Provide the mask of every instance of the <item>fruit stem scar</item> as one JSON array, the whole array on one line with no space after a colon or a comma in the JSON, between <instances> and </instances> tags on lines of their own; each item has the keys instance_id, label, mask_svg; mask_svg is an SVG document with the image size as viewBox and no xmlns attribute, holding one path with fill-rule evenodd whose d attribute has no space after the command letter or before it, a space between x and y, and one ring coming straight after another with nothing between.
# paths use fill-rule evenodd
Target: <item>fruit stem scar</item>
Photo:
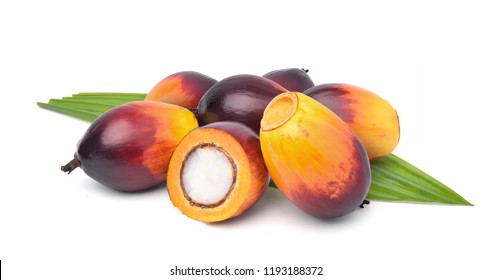
<instances>
[{"instance_id":1,"label":"fruit stem scar","mask_svg":"<svg viewBox=\"0 0 491 280\"><path fill-rule=\"evenodd\" d=\"M369 205L370 203L370 201L365 199L366 200L362 200L364 201L360 204L359 208L365 208L365 205Z\"/></svg>"},{"instance_id":2,"label":"fruit stem scar","mask_svg":"<svg viewBox=\"0 0 491 280\"><path fill-rule=\"evenodd\" d=\"M266 109L261 122L261 131L270 131L282 126L285 123L294 115L297 109L298 103L298 97L296 93L292 92L286 92L277 96L271 100Z\"/></svg>"},{"instance_id":3,"label":"fruit stem scar","mask_svg":"<svg viewBox=\"0 0 491 280\"><path fill-rule=\"evenodd\" d=\"M69 175L74 169L80 167L80 162L76 154L75 154L73 159L70 162L63 166L61 166L61 170L64 172L68 172Z\"/></svg>"}]
</instances>

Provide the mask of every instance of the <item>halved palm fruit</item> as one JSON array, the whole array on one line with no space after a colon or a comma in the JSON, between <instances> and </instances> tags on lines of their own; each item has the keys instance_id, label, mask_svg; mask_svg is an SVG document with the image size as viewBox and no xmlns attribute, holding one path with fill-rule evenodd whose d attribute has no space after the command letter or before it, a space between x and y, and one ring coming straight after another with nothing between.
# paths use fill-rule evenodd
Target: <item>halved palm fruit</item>
<instances>
[{"instance_id":1,"label":"halved palm fruit","mask_svg":"<svg viewBox=\"0 0 491 280\"><path fill-rule=\"evenodd\" d=\"M238 216L254 205L260 198L268 185L270 178L262 157L258 136L248 126L235 122L216 122L211 124L195 129L183 138L172 155L169 166L167 181L167 187L170 198L174 205L184 214L191 218L206 222L216 222L226 220Z\"/></svg>"}]
</instances>

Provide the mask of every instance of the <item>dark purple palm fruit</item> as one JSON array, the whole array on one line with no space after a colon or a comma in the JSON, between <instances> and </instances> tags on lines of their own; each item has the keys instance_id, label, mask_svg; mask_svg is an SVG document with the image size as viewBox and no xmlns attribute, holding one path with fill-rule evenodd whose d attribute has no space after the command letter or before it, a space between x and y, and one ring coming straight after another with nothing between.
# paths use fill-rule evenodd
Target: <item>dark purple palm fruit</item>
<instances>
[{"instance_id":1,"label":"dark purple palm fruit","mask_svg":"<svg viewBox=\"0 0 491 280\"><path fill-rule=\"evenodd\" d=\"M263 115L264 110L268 104L275 96L288 90L272 80L258 76L246 74L242 74L229 77L220 81L211 87L202 97L198 105L197 114L200 125L204 125L219 121L236 121L244 124L248 126L258 133L260 129L260 121Z\"/></svg>"},{"instance_id":2,"label":"dark purple palm fruit","mask_svg":"<svg viewBox=\"0 0 491 280\"><path fill-rule=\"evenodd\" d=\"M314 86L314 84L310 77L309 77L307 69L293 68L285 68L287 69L274 70L262 76L276 82L282 86L290 91L299 92L303 92L309 88Z\"/></svg>"}]
</instances>

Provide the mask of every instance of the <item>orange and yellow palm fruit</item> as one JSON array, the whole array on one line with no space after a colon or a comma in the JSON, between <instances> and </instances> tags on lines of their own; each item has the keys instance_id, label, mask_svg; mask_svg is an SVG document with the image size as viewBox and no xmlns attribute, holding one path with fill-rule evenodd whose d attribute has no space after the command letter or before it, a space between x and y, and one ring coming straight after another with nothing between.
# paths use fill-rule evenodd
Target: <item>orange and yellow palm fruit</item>
<instances>
[{"instance_id":1,"label":"orange and yellow palm fruit","mask_svg":"<svg viewBox=\"0 0 491 280\"><path fill-rule=\"evenodd\" d=\"M157 83L150 91L145 98L146 101L158 101L176 105L186 108L196 108L201 98L211 86L213 86L218 81L199 72L191 71L183 71L172 74L166 77Z\"/></svg>"},{"instance_id":2,"label":"orange and yellow palm fruit","mask_svg":"<svg viewBox=\"0 0 491 280\"><path fill-rule=\"evenodd\" d=\"M80 140L73 160L61 168L63 172L71 172L79 166L90 177L108 187L116 190L129 192L142 190L153 187L164 182L167 175L168 165L173 151L184 136L199 125L193 112L179 106L153 101L134 101L113 108L102 114L93 122Z\"/></svg>"},{"instance_id":3,"label":"orange and yellow palm fruit","mask_svg":"<svg viewBox=\"0 0 491 280\"><path fill-rule=\"evenodd\" d=\"M263 194L269 182L270 178L262 156L258 135L250 128L238 122L223 121L210 124L192 130L179 144L171 157L167 179L167 188L171 201L182 213L191 218L206 222L218 222L239 216L256 203Z\"/></svg>"},{"instance_id":4,"label":"orange and yellow palm fruit","mask_svg":"<svg viewBox=\"0 0 491 280\"><path fill-rule=\"evenodd\" d=\"M370 165L365 149L358 138L348 126L335 114L320 103L310 97L298 92L285 92L275 97L267 106L261 121L260 140L261 148L265 162L272 179L283 194L298 207L311 215L319 217L335 217L347 214L354 210L361 205L368 191L370 183Z\"/></svg>"},{"instance_id":5,"label":"orange and yellow palm fruit","mask_svg":"<svg viewBox=\"0 0 491 280\"><path fill-rule=\"evenodd\" d=\"M347 84L336 84L325 84L314 86L303 93L318 101L335 113L351 128L360 139L366 150L370 159L384 157L390 154L398 144L400 135L399 121L397 113L390 103L374 93L359 87Z\"/></svg>"}]
</instances>

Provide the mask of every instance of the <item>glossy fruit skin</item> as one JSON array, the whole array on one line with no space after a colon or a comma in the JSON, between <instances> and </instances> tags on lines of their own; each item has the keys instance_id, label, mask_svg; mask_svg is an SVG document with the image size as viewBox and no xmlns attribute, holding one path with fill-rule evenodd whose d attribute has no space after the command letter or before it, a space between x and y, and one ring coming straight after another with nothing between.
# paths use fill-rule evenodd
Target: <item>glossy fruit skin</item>
<instances>
[{"instance_id":1,"label":"glossy fruit skin","mask_svg":"<svg viewBox=\"0 0 491 280\"><path fill-rule=\"evenodd\" d=\"M219 121L235 121L240 122L248 126L258 133L260 128L260 122L263 112L270 100L279 94L288 90L278 84L268 79L253 75L243 74L229 77L218 82L207 91L200 101L197 110L198 119L201 125L208 124Z\"/></svg>"},{"instance_id":2,"label":"glossy fruit skin","mask_svg":"<svg viewBox=\"0 0 491 280\"><path fill-rule=\"evenodd\" d=\"M368 153L370 159L380 158L389 155L396 147L399 141L400 135L399 119L396 110L385 100L374 93L367 90L350 84L333 83L314 86L303 93L315 99L328 108L341 118L355 133L360 139Z\"/></svg>"},{"instance_id":3,"label":"glossy fruit skin","mask_svg":"<svg viewBox=\"0 0 491 280\"><path fill-rule=\"evenodd\" d=\"M167 181L167 188L170 198L173 203L182 213L191 218L206 222L217 222L227 220L239 216L254 205L262 196L269 182L270 178L262 156L258 135L250 128L238 122L223 121L209 124L195 129L185 136L173 153L169 166L169 171ZM237 176L234 184L234 188L228 198L220 205L214 208L197 206L186 199L181 186L181 171L182 165L186 158L186 153L194 147L201 144L210 145L216 145L228 153L234 160Z\"/></svg>"},{"instance_id":4,"label":"glossy fruit skin","mask_svg":"<svg viewBox=\"0 0 491 280\"><path fill-rule=\"evenodd\" d=\"M313 82L308 74L308 70L297 68L288 68L282 69L272 71L262 76L276 82L285 88L290 91L297 92L302 92L314 86Z\"/></svg>"},{"instance_id":5,"label":"glossy fruit skin","mask_svg":"<svg viewBox=\"0 0 491 280\"><path fill-rule=\"evenodd\" d=\"M78 144L76 156L80 162L81 167L87 175L109 188L122 191L137 191L152 187L165 181L168 164L171 155L178 143L188 132L197 127L197 121L193 113L186 109L179 106L153 101L135 101L118 106L108 111L96 119L90 126Z\"/></svg>"},{"instance_id":6,"label":"glossy fruit skin","mask_svg":"<svg viewBox=\"0 0 491 280\"><path fill-rule=\"evenodd\" d=\"M345 215L356 209L363 201L370 185L371 177L369 160L365 150L360 141L348 126L337 116L323 105L311 98L301 93L283 93L275 98L265 110L260 136L260 143L265 162L272 179L283 194L298 207L311 215L324 218L331 218ZM276 127L268 127L266 120L279 113L279 109L273 105L282 98L291 98L294 102L291 117Z\"/></svg>"},{"instance_id":7,"label":"glossy fruit skin","mask_svg":"<svg viewBox=\"0 0 491 280\"><path fill-rule=\"evenodd\" d=\"M209 88L213 86L218 81L210 77L201 73L193 71L183 71L172 74L163 79L152 88L145 98L146 101L158 101L176 105L186 108L196 108L201 98Z\"/></svg>"}]
</instances>

